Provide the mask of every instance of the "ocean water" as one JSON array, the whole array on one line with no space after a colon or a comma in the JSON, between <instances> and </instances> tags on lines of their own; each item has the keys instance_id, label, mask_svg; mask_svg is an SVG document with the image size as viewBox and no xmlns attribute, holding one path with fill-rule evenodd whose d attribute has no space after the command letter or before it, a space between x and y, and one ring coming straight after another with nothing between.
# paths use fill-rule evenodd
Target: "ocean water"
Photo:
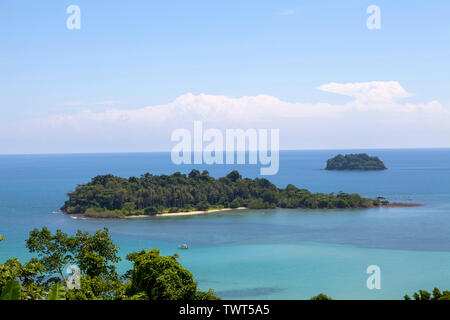
<instances>
[{"instance_id":1,"label":"ocean water","mask_svg":"<svg viewBox=\"0 0 450 320\"><path fill-rule=\"evenodd\" d=\"M207 170L217 178L236 168L245 177L258 177L259 167L251 165L177 166L172 164L169 153L89 154L77 155L22 155L0 156L0 233L8 239L0 244L0 263L13 256L25 261L30 257L24 242L30 230L46 226L53 230L60 229L71 234L77 230L91 231L108 226L124 260L118 266L122 273L131 266L125 259L126 254L136 250L158 248L165 254L179 253L181 263L192 272L202 289L212 288L225 299L305 299L322 292L338 299L402 299L403 295L421 289L431 289L436 286L443 289L450 289L450 150L444 149L410 150L371 150L367 153L380 156L390 170L379 172L331 172L323 170L326 160L338 153L359 152L358 150L284 151L280 153L280 169L277 175L265 177L282 188L290 183L317 192L355 192L368 197L383 196L393 201L421 203L422 207L402 208L380 208L361 210L240 210L193 216L148 218L124 220L87 220L75 219L57 212L67 197L66 193L98 174L112 173L123 177L136 176L148 172L157 174L189 171L194 168ZM381 290L370 290L365 286L368 275L365 271L369 265L378 265L381 269ZM189 243L190 250L176 250L179 243Z\"/></svg>"}]
</instances>

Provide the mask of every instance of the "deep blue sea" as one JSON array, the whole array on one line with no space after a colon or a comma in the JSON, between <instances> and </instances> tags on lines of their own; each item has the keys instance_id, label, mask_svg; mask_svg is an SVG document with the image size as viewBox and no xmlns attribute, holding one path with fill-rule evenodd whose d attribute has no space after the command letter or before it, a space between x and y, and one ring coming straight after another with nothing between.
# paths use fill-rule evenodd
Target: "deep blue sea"
<instances>
[{"instance_id":1,"label":"deep blue sea","mask_svg":"<svg viewBox=\"0 0 450 320\"><path fill-rule=\"evenodd\" d=\"M450 149L417 149L413 150L364 150L370 154L379 156L389 169L381 172L332 172L323 170L327 159L339 153L359 152L359 150L297 151L281 151L280 156L280 170L276 176L265 176L281 188L290 183L317 192L354 192L369 197L383 196L392 201L422 203L423 207L405 208L380 208L361 210L243 210L182 217L160 217L124 220L78 220L56 212L67 198L66 193L97 175L109 173L124 177L137 176L147 172L154 174L168 174L178 171L186 173L194 168L208 170L212 176L219 177L236 168L245 177L258 177L259 168L253 165L175 166L171 161L169 153L90 154L66 155L18 155L0 156L0 233L8 239L0 244L0 263L11 257L18 257L25 262L30 257L24 245L30 229L46 226L53 230L60 229L71 234L77 230L92 231L104 227L109 228L123 258L130 252L142 249L158 248L167 255L179 252L181 263L193 273L202 289L212 288L225 299L305 299L322 292L336 299L402 299L404 294L420 289L450 289ZM381 289L369 290L366 286L366 267L377 264L381 269ZM124 259L118 267L122 273L131 265ZM190 250L177 250L180 243L189 243Z\"/></svg>"}]
</instances>

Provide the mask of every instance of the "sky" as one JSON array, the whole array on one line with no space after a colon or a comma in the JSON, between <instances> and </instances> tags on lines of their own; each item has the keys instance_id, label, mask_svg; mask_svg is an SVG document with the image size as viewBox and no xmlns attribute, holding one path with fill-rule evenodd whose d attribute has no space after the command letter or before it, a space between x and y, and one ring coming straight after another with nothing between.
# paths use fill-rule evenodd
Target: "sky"
<instances>
[{"instance_id":1,"label":"sky","mask_svg":"<svg viewBox=\"0 0 450 320\"><path fill-rule=\"evenodd\" d=\"M170 139L172 132L180 127L192 130L194 120L202 120L205 128L279 129L281 149L421 148L450 147L450 2L445 0L423 1L332 0L314 1L209 1L146 1L60 0L48 1L1 0L0 8L0 154L37 153L126 152L170 151L174 144ZM65 23L70 16L65 9L75 4L81 9L81 29L69 30ZM370 15L366 11L369 5L378 5L381 15L381 29L369 30L365 23Z\"/></svg>"}]
</instances>

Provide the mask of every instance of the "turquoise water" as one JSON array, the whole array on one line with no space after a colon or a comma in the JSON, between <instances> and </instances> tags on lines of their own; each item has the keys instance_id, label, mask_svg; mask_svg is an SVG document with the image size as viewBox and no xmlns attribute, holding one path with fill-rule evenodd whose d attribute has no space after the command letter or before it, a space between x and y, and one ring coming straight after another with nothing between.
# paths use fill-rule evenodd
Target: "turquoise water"
<instances>
[{"instance_id":1,"label":"turquoise water","mask_svg":"<svg viewBox=\"0 0 450 320\"><path fill-rule=\"evenodd\" d=\"M111 173L125 177L136 176L146 172L156 173L189 172L192 168L207 169L215 177L223 176L231 170L237 169L246 177L256 177L260 169L254 166L174 166L167 153L58 155L34 155L0 156L0 233L8 239L0 246L0 262L14 256L25 260L30 257L23 243L32 228L46 226L54 230L58 228L71 233L78 229L92 231L105 226L109 228L122 256L139 249L160 248L164 254L180 253L180 262L191 270L203 289L214 288L218 294L227 299L304 299L321 292L340 299L401 299L405 293L410 293L418 289L450 288L450 150L373 150L368 153L380 156L390 170L379 172L331 172L323 170L327 158L346 151L286 151L280 153L280 170L277 175L266 177L282 188L289 183L318 192L356 192L368 197L383 196L394 201L422 203L423 207L319 211L297 210L246 210L215 213L200 216L164 217L114 221L78 220L55 212L66 199L66 193L98 174ZM366 267L374 264L381 267L381 290L366 289ZM185 242L191 245L190 250L179 251L176 246ZM130 265L124 260L118 268L124 272Z\"/></svg>"}]
</instances>

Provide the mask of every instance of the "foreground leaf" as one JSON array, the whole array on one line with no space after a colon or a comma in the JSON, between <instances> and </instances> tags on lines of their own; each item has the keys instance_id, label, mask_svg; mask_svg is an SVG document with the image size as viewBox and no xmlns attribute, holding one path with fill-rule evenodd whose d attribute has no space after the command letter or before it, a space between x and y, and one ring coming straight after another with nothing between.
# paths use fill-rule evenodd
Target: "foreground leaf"
<instances>
[{"instance_id":1,"label":"foreground leaf","mask_svg":"<svg viewBox=\"0 0 450 320\"><path fill-rule=\"evenodd\" d=\"M47 295L47 300L65 300L65 295L66 293L63 285L59 283L56 283L50 287L50 290L48 296Z\"/></svg>"},{"instance_id":2,"label":"foreground leaf","mask_svg":"<svg viewBox=\"0 0 450 320\"><path fill-rule=\"evenodd\" d=\"M8 281L3 289L2 293L0 297L0 300L20 300L21 294L21 287L19 281L13 280L9 281Z\"/></svg>"}]
</instances>

